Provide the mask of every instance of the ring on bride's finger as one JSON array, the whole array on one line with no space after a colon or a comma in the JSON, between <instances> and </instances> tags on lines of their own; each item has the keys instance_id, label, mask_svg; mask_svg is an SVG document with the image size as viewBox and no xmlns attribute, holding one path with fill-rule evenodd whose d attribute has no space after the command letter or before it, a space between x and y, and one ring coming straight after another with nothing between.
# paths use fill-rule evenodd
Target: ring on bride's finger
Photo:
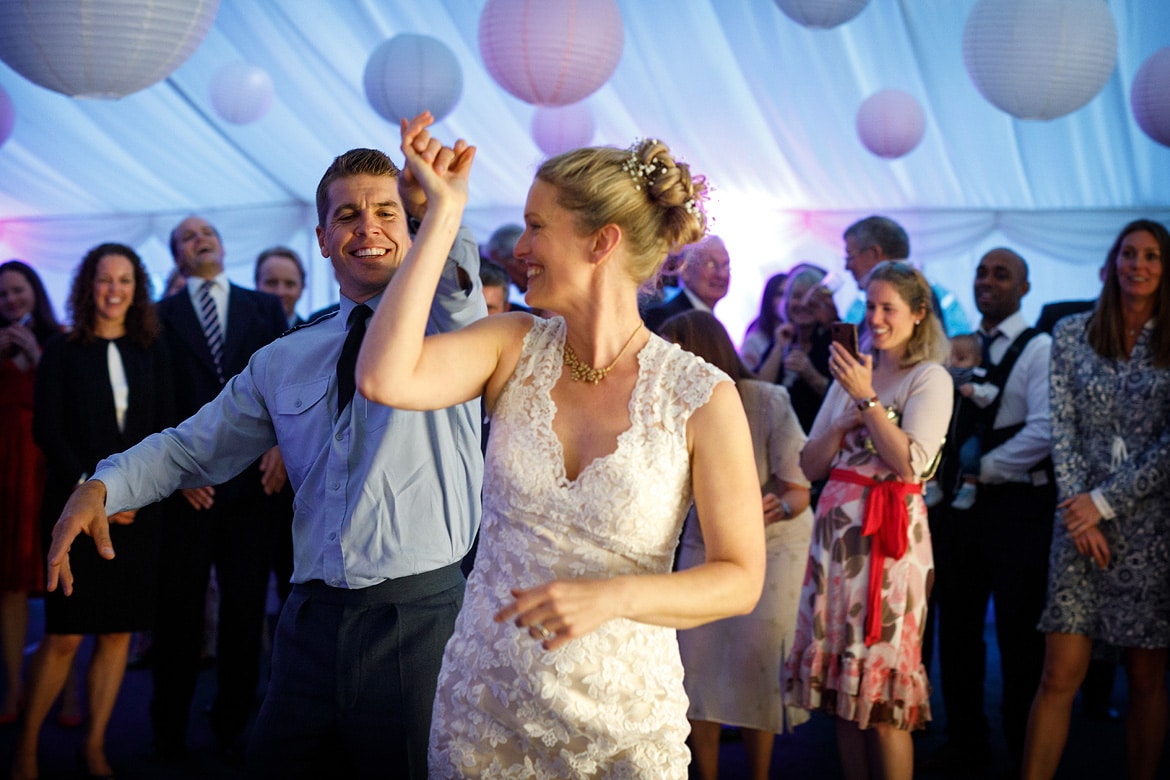
<instances>
[{"instance_id":1,"label":"ring on bride's finger","mask_svg":"<svg viewBox=\"0 0 1170 780\"><path fill-rule=\"evenodd\" d=\"M553 639L556 635L555 633L549 630L542 624L539 623L534 626L540 634L542 639L546 641Z\"/></svg>"}]
</instances>

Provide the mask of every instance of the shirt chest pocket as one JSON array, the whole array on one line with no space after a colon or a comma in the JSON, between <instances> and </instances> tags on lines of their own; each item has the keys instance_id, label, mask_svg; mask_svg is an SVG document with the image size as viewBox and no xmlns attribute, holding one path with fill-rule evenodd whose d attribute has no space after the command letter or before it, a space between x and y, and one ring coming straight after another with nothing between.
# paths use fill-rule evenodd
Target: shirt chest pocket
<instances>
[{"instance_id":1,"label":"shirt chest pocket","mask_svg":"<svg viewBox=\"0 0 1170 780\"><path fill-rule=\"evenodd\" d=\"M295 484L300 485L317 452L327 445L332 418L326 401L331 377L325 376L309 382L283 387L276 392L274 402L274 424L286 467Z\"/></svg>"}]
</instances>

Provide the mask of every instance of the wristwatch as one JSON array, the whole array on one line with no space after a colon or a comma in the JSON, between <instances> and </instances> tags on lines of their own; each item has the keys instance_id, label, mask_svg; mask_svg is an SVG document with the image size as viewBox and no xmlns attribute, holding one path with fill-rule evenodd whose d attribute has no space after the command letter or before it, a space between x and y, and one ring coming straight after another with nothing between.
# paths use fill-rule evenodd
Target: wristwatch
<instances>
[{"instance_id":1,"label":"wristwatch","mask_svg":"<svg viewBox=\"0 0 1170 780\"><path fill-rule=\"evenodd\" d=\"M876 395L863 399L857 401L856 404L859 410L863 411L863 412L878 405L879 401L878 397Z\"/></svg>"}]
</instances>

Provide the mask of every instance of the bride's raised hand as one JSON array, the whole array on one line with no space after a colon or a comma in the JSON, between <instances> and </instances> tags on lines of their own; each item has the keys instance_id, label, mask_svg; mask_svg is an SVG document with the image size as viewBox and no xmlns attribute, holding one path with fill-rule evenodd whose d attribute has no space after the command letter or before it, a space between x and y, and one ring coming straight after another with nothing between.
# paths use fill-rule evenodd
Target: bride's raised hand
<instances>
[{"instance_id":1,"label":"bride's raised hand","mask_svg":"<svg viewBox=\"0 0 1170 780\"><path fill-rule=\"evenodd\" d=\"M430 135L428 128L435 121L428 110L408 121L403 119L401 125L402 140L401 147L405 157L406 165L400 188L405 202L408 197L416 204L421 200L416 190L421 190L423 209L429 204L439 201L450 201L461 207L466 203L468 195L468 180L476 149L459 138L452 147L446 147Z\"/></svg>"}]
</instances>

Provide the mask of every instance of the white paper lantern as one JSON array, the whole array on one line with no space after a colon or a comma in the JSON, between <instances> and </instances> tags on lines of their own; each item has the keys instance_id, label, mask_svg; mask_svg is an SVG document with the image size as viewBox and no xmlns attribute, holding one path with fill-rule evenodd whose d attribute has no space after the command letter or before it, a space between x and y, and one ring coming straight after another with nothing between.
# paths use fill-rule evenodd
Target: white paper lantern
<instances>
[{"instance_id":1,"label":"white paper lantern","mask_svg":"<svg viewBox=\"0 0 1170 780\"><path fill-rule=\"evenodd\" d=\"M367 100L380 115L396 124L403 118L410 118L428 109L439 122L452 111L461 96L463 83L462 70L456 57L446 45L432 37L414 34L402 34L383 42L371 53L365 68L363 80Z\"/></svg>"},{"instance_id":2,"label":"white paper lantern","mask_svg":"<svg viewBox=\"0 0 1170 780\"><path fill-rule=\"evenodd\" d=\"M624 41L624 29L619 9L613 0L488 0L480 17L478 37L481 56L488 73L504 89L521 100L539 106L563 106L581 101L605 84L612 75L621 57Z\"/></svg>"},{"instance_id":3,"label":"white paper lantern","mask_svg":"<svg viewBox=\"0 0 1170 780\"><path fill-rule=\"evenodd\" d=\"M920 104L912 95L900 90L891 89L879 91L864 101L857 112L856 125L858 136L865 147L875 155L888 159L901 157L914 149L922 139L925 129L925 114Z\"/></svg>"},{"instance_id":4,"label":"white paper lantern","mask_svg":"<svg viewBox=\"0 0 1170 780\"><path fill-rule=\"evenodd\" d=\"M1118 39L1115 21L1104 0L978 0L967 19L963 36L963 56L967 71L979 92L996 107L1020 119L1053 119L1079 109L1095 97L1107 82L1116 64Z\"/></svg>"},{"instance_id":5,"label":"white paper lantern","mask_svg":"<svg viewBox=\"0 0 1170 780\"><path fill-rule=\"evenodd\" d=\"M10 97L1 84L0 87L0 147L4 144L10 136L13 130L15 121L15 108Z\"/></svg>"},{"instance_id":6,"label":"white paper lantern","mask_svg":"<svg viewBox=\"0 0 1170 780\"><path fill-rule=\"evenodd\" d=\"M1153 140L1163 145L1170 146L1170 46L1155 51L1140 67L1133 80L1131 92L1131 105L1134 116L1140 128Z\"/></svg>"},{"instance_id":7,"label":"white paper lantern","mask_svg":"<svg viewBox=\"0 0 1170 780\"><path fill-rule=\"evenodd\" d=\"M827 29L835 27L852 19L864 9L870 0L775 0L776 4L784 14L804 27Z\"/></svg>"},{"instance_id":8,"label":"white paper lantern","mask_svg":"<svg viewBox=\"0 0 1170 780\"><path fill-rule=\"evenodd\" d=\"M220 0L0 0L0 59L33 83L69 96L97 98L117 98L139 91L166 78L187 60L204 39L215 18Z\"/></svg>"},{"instance_id":9,"label":"white paper lantern","mask_svg":"<svg viewBox=\"0 0 1170 780\"><path fill-rule=\"evenodd\" d=\"M531 128L532 136L538 147L550 157L570 150L589 145L595 132L595 122L593 114L587 103L583 102L561 107L538 107L533 116Z\"/></svg>"},{"instance_id":10,"label":"white paper lantern","mask_svg":"<svg viewBox=\"0 0 1170 780\"><path fill-rule=\"evenodd\" d=\"M246 124L262 118L270 110L274 97L274 87L272 79L264 69L244 62L238 62L223 66L214 74L210 86L210 101L217 114L226 121L236 124Z\"/></svg>"}]
</instances>

